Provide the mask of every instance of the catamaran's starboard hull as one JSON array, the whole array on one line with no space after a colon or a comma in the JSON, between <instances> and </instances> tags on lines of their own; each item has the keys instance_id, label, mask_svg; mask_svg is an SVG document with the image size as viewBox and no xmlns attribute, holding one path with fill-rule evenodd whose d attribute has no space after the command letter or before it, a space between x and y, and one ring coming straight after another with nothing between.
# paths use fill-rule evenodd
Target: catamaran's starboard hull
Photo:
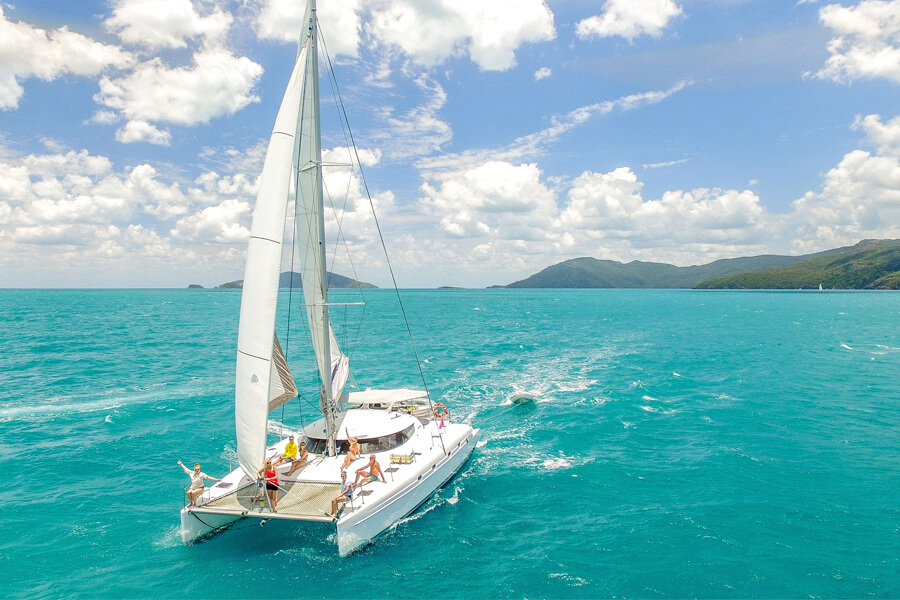
<instances>
[{"instance_id":1,"label":"catamaran's starboard hull","mask_svg":"<svg viewBox=\"0 0 900 600\"><path fill-rule=\"evenodd\" d=\"M437 462L417 479L413 481L401 491L386 499L377 506L367 510L359 510L340 520L337 526L338 550L342 557L347 555L367 544L406 516L413 512L456 475L471 455L481 435L481 429L473 429L469 435L454 441L448 449L450 455Z\"/></svg>"}]
</instances>

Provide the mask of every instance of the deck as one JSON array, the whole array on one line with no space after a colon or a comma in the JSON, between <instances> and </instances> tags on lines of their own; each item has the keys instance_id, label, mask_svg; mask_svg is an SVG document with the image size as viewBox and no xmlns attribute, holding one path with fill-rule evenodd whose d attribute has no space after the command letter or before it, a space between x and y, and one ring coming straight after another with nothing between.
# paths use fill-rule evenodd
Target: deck
<instances>
[{"instance_id":1,"label":"deck","mask_svg":"<svg viewBox=\"0 0 900 600\"><path fill-rule=\"evenodd\" d=\"M247 484L228 494L206 502L192 509L191 512L240 516L256 516L266 518L275 518L330 522L331 500L340 493L341 484L309 481L283 481L279 483L280 488L278 495L277 512L272 512L269 507L267 498L253 500L259 493L259 487L256 482Z\"/></svg>"}]
</instances>

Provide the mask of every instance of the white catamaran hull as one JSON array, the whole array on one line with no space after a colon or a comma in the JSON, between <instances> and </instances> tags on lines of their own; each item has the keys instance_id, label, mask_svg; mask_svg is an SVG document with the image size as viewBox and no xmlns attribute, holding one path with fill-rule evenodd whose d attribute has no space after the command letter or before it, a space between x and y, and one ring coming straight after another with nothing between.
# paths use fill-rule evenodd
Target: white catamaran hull
<instances>
[{"instance_id":1,"label":"white catamaran hull","mask_svg":"<svg viewBox=\"0 0 900 600\"><path fill-rule=\"evenodd\" d=\"M469 436L452 440L446 440L450 455L429 465L422 461L422 468L407 478L408 482L402 490L386 498L379 504L365 510L355 511L346 517L342 517L337 525L338 549L341 556L345 556L368 543L399 520L411 513L429 499L433 494L454 477L472 453L481 435L481 430L473 429Z\"/></svg>"},{"instance_id":2,"label":"white catamaran hull","mask_svg":"<svg viewBox=\"0 0 900 600\"><path fill-rule=\"evenodd\" d=\"M405 516L413 512L456 475L471 455L481 437L481 431L464 424L448 424L439 428L436 421L418 430L418 435L399 451L409 451L413 459L410 463L396 464L391 460L398 455L390 451L375 455L385 471L386 480L368 483L354 491L353 502L345 507L336 524L324 513L337 487L333 480L333 473L339 472L344 456L316 458L301 474L302 483L310 485L331 485L327 501L318 508L299 515L279 505L280 511L272 512L264 502L247 503L246 496L255 493L255 484L239 468L223 478L221 483L208 489L200 498L198 507L185 506L181 512L181 536L185 544L195 543L243 518L286 520L321 523L336 528L339 555L345 556L370 542ZM244 489L243 505L236 505L232 499L237 489ZM356 468L363 466L363 459L347 468L352 482ZM321 530L317 528L314 534L319 538ZM423 446L426 439L430 441L430 447Z\"/></svg>"}]
</instances>

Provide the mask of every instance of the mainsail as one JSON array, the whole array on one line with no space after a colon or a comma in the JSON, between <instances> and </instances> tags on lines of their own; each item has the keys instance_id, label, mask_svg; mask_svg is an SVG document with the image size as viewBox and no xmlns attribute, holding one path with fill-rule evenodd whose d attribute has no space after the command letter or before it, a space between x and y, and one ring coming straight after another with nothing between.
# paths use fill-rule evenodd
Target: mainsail
<instances>
[{"instance_id":1,"label":"mainsail","mask_svg":"<svg viewBox=\"0 0 900 600\"><path fill-rule=\"evenodd\" d=\"M284 229L289 197L296 192L296 232L299 249L303 290L312 341L322 386L322 410L326 417L329 448L334 453L334 418L336 407L349 373L347 357L341 353L328 320L320 141L316 9L314 0L307 5L305 20L309 25L278 113L262 170L248 248L241 304L236 375L235 410L238 462L247 474L254 475L264 463L267 440L268 412L296 396L296 388L274 332Z\"/></svg>"},{"instance_id":2,"label":"mainsail","mask_svg":"<svg viewBox=\"0 0 900 600\"><path fill-rule=\"evenodd\" d=\"M255 475L265 460L267 426L275 344L275 324L284 228L291 177L300 100L302 95L309 45L304 45L299 54L280 107L269 143L261 175L248 248L241 303L236 371L235 414L238 460L245 472Z\"/></svg>"}]
</instances>

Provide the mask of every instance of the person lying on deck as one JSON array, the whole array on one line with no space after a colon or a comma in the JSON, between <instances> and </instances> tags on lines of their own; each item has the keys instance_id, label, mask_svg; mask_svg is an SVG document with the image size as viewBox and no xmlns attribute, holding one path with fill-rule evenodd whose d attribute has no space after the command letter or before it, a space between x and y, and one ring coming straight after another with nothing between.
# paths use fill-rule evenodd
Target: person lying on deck
<instances>
[{"instance_id":1,"label":"person lying on deck","mask_svg":"<svg viewBox=\"0 0 900 600\"><path fill-rule=\"evenodd\" d=\"M290 475L295 471L300 469L308 464L308 450L306 449L305 442L301 442L299 449L299 457L293 459L291 467L284 475L286 477Z\"/></svg>"},{"instance_id":2,"label":"person lying on deck","mask_svg":"<svg viewBox=\"0 0 900 600\"><path fill-rule=\"evenodd\" d=\"M212 480L218 482L222 479L211 477L201 471L201 466L198 462L194 466L194 471L191 471L184 466L182 461L178 460L177 463L185 472L190 477L191 481L190 487L187 492L189 500L189 506L196 506L196 499L205 492L204 479Z\"/></svg>"},{"instance_id":3,"label":"person lying on deck","mask_svg":"<svg viewBox=\"0 0 900 600\"><path fill-rule=\"evenodd\" d=\"M354 487L359 487L365 483L377 481L379 476L385 484L386 482L382 470L374 454L370 456L370 460L368 464L362 468L356 471L356 479L354 483Z\"/></svg>"},{"instance_id":4,"label":"person lying on deck","mask_svg":"<svg viewBox=\"0 0 900 600\"><path fill-rule=\"evenodd\" d=\"M296 459L298 448L294 441L294 436L290 436L288 442L282 455L273 461L273 466L276 467L284 463L292 462Z\"/></svg>"}]
</instances>

